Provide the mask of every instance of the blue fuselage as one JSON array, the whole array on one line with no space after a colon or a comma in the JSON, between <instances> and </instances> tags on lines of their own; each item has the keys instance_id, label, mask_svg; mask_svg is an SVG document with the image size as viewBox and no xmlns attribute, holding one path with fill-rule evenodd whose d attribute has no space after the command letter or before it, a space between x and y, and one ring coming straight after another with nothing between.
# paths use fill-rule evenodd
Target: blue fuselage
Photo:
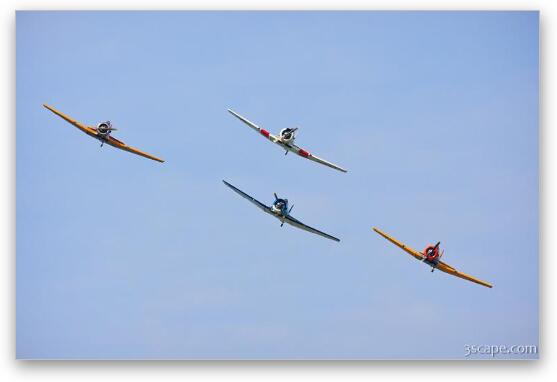
<instances>
[{"instance_id":1,"label":"blue fuselage","mask_svg":"<svg viewBox=\"0 0 557 382\"><path fill-rule=\"evenodd\" d=\"M286 199L276 199L274 203L273 204L273 211L275 214L279 214L284 217L288 215L288 200Z\"/></svg>"}]
</instances>

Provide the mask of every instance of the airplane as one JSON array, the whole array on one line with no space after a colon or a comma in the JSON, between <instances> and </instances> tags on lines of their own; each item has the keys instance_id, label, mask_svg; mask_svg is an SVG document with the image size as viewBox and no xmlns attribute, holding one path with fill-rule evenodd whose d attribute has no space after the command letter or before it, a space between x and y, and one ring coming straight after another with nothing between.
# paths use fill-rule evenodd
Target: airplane
<instances>
[{"instance_id":1,"label":"airplane","mask_svg":"<svg viewBox=\"0 0 557 382\"><path fill-rule=\"evenodd\" d=\"M293 226L304 230L338 242L341 241L335 237L304 224L289 214L295 205L293 205L288 209L288 199L279 198L276 193L274 194L275 200L271 207L267 206L229 183L223 180L224 184L244 198L248 200L267 213L273 216L281 221L281 228L285 222Z\"/></svg>"},{"instance_id":2,"label":"airplane","mask_svg":"<svg viewBox=\"0 0 557 382\"><path fill-rule=\"evenodd\" d=\"M294 144L295 136L298 128L285 128L280 131L278 136L273 135L266 130L253 123L232 110L228 108L228 112L236 117L272 142L282 147L285 151L286 156L290 151L300 156L340 171L346 173L346 170L336 165L318 157L301 148Z\"/></svg>"},{"instance_id":3,"label":"airplane","mask_svg":"<svg viewBox=\"0 0 557 382\"><path fill-rule=\"evenodd\" d=\"M374 231L405 251L418 260L426 264L432 268L431 272L437 269L454 276L476 283L492 289L492 285L488 283L456 270L456 269L440 260L443 255L444 251L440 253L439 250L440 242L434 245L428 245L423 252L419 252L398 241L392 237L373 226Z\"/></svg>"},{"instance_id":4,"label":"airplane","mask_svg":"<svg viewBox=\"0 0 557 382\"><path fill-rule=\"evenodd\" d=\"M153 160L163 163L164 160L127 145L123 142L111 136L111 132L116 130L109 121L99 123L96 127L91 127L81 123L62 113L50 106L43 103L44 107L73 125L86 134L100 141L102 147L105 143L116 148Z\"/></svg>"}]
</instances>

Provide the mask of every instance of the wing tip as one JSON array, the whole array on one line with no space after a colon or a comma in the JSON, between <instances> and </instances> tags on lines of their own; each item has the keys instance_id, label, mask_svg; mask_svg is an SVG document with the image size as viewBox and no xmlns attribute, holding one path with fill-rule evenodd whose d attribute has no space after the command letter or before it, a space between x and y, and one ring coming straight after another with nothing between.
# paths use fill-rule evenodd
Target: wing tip
<instances>
[{"instance_id":1,"label":"wing tip","mask_svg":"<svg viewBox=\"0 0 557 382\"><path fill-rule=\"evenodd\" d=\"M165 160L149 154L148 153L145 157L154 161L161 162L159 163L164 163L165 161Z\"/></svg>"},{"instance_id":2,"label":"wing tip","mask_svg":"<svg viewBox=\"0 0 557 382\"><path fill-rule=\"evenodd\" d=\"M255 126L253 126L254 124L238 113L231 109L227 109L230 114L244 123L253 128Z\"/></svg>"}]
</instances>

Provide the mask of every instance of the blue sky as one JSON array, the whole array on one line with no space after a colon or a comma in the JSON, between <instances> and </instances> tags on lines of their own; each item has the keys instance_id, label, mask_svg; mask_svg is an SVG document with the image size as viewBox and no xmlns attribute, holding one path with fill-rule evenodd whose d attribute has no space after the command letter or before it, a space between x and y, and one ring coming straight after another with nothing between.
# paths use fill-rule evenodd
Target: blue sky
<instances>
[{"instance_id":1,"label":"blue sky","mask_svg":"<svg viewBox=\"0 0 557 382\"><path fill-rule=\"evenodd\" d=\"M276 12L270 13L228 12L17 12L17 358L143 358L232 359L463 358L465 345L538 345L538 12ZM495 284L492 290L426 268L370 230L375 225L418 250L440 239L449 265ZM280 151L226 112L229 107L274 133L285 127L299 126L298 145L349 170L347 175ZM89 125L109 118L119 130L113 136L168 161L161 164L99 144L41 107L45 102ZM222 178L268 204L274 191L294 204L293 216L341 239L339 244L285 225L265 215L223 185Z\"/></svg>"}]
</instances>

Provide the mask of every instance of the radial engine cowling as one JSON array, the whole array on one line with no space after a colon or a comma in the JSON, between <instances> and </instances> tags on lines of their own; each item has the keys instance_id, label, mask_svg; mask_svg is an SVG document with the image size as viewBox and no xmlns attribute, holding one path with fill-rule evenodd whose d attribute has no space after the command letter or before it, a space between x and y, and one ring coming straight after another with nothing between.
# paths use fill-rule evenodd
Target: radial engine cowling
<instances>
[{"instance_id":1,"label":"radial engine cowling","mask_svg":"<svg viewBox=\"0 0 557 382\"><path fill-rule=\"evenodd\" d=\"M298 128L285 128L280 131L280 137L283 143L291 143L294 141L296 132Z\"/></svg>"},{"instance_id":2,"label":"radial engine cowling","mask_svg":"<svg viewBox=\"0 0 557 382\"><path fill-rule=\"evenodd\" d=\"M102 122L98 124L97 129L98 134L104 137L106 137L110 134L113 129L110 122L108 121L106 122Z\"/></svg>"},{"instance_id":3,"label":"radial engine cowling","mask_svg":"<svg viewBox=\"0 0 557 382\"><path fill-rule=\"evenodd\" d=\"M423 252L426 257L427 261L434 262L438 261L442 254L440 254L439 249L439 245L428 245L424 250Z\"/></svg>"}]
</instances>

